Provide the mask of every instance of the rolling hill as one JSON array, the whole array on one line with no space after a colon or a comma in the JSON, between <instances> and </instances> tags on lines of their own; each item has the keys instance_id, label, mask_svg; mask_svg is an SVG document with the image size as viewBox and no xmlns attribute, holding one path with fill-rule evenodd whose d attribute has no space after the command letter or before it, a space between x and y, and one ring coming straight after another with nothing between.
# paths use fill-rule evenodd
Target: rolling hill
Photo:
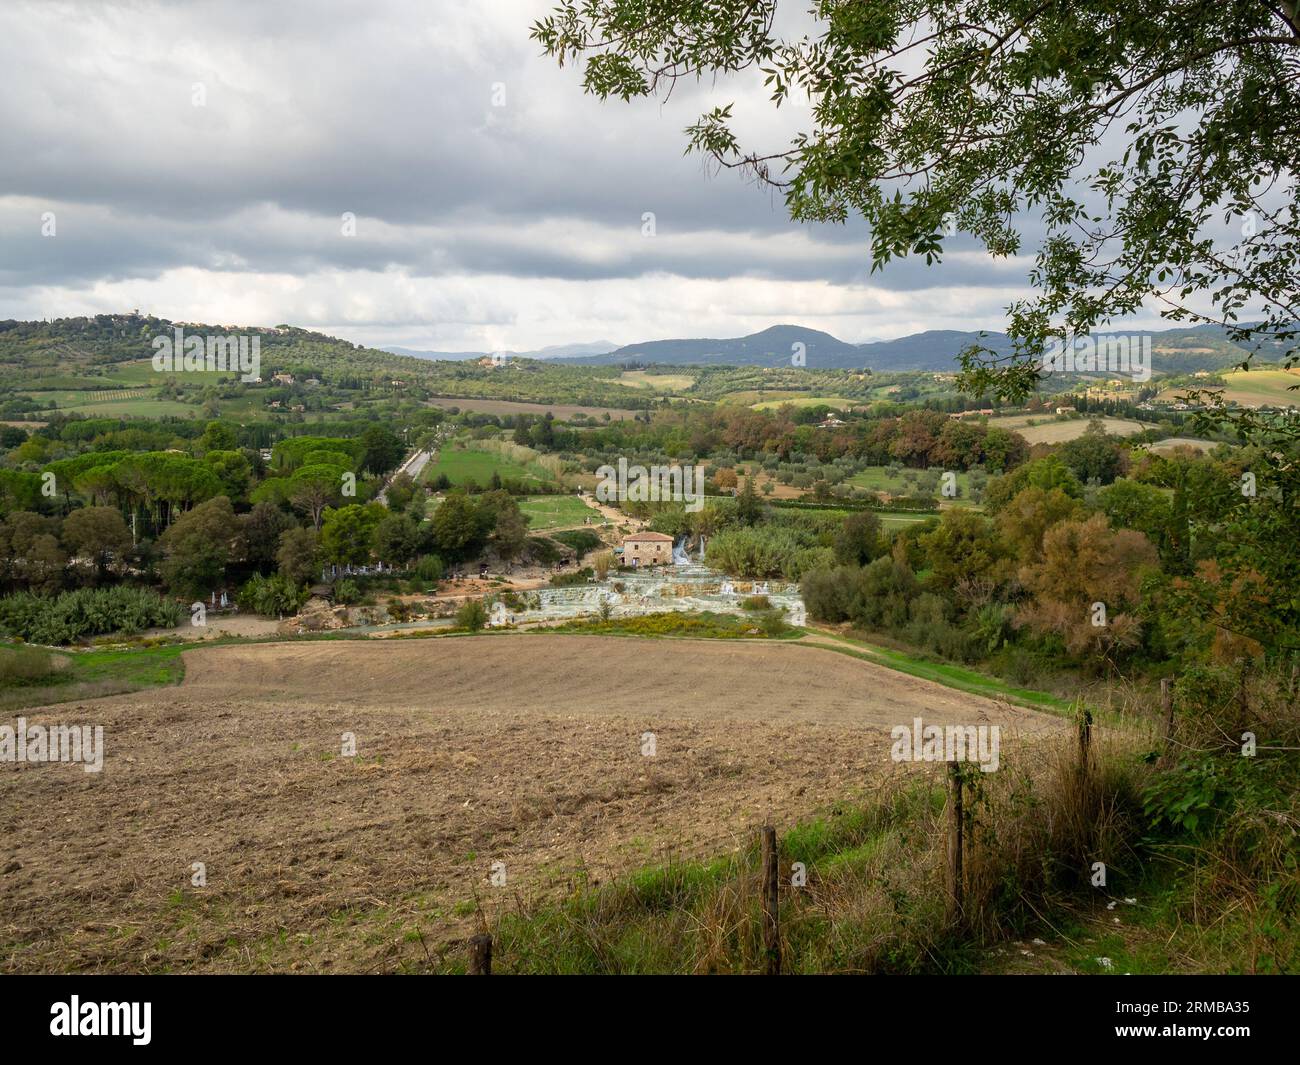
<instances>
[{"instance_id":1,"label":"rolling hill","mask_svg":"<svg viewBox=\"0 0 1300 1065\"><path fill-rule=\"evenodd\" d=\"M878 372L926 371L953 372L959 352L975 342L1002 355L1012 350L1011 340L1001 332L930 330L898 338L853 345L820 331L792 325L779 325L748 336L732 339L672 339L630 344L599 356L563 358L564 362L583 365L624 365L628 364L774 366L789 365L794 342L803 342L809 369L871 369ZM1215 325L1157 331L1127 329L1121 325L1099 332L1152 337L1154 371L1158 374L1175 374L1226 369L1241 363L1250 352L1229 340L1224 329ZM1285 349L1279 344L1257 344L1258 359L1273 361L1285 356Z\"/></svg>"}]
</instances>

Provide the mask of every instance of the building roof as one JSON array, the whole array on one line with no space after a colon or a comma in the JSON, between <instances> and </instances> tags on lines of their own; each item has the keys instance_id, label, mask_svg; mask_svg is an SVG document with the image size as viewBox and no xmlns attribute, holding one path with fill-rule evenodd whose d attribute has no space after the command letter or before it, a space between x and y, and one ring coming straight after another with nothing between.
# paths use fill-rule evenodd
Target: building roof
<instances>
[{"instance_id":1,"label":"building roof","mask_svg":"<svg viewBox=\"0 0 1300 1065\"><path fill-rule=\"evenodd\" d=\"M657 541L672 542L673 538L668 535L656 532L640 532L623 537L625 543L636 541Z\"/></svg>"}]
</instances>

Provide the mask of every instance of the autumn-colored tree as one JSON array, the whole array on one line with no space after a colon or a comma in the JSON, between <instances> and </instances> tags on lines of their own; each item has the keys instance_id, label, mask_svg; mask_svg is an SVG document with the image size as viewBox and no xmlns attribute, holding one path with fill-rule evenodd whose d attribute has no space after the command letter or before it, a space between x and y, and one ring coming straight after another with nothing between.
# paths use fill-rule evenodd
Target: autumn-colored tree
<instances>
[{"instance_id":1,"label":"autumn-colored tree","mask_svg":"<svg viewBox=\"0 0 1300 1065\"><path fill-rule=\"evenodd\" d=\"M1047 490L1033 485L1022 490L997 514L997 526L1002 539L1012 550L1014 557L1024 563L1041 560L1043 537L1049 528L1061 521L1082 518L1084 511L1083 504L1058 488Z\"/></svg>"},{"instance_id":2,"label":"autumn-colored tree","mask_svg":"<svg viewBox=\"0 0 1300 1065\"><path fill-rule=\"evenodd\" d=\"M967 508L958 507L944 511L939 526L919 539L930 571L930 582L939 588L953 588L961 581L979 578L1000 579L1006 569L1006 551L990 521L982 515Z\"/></svg>"},{"instance_id":3,"label":"autumn-colored tree","mask_svg":"<svg viewBox=\"0 0 1300 1065\"><path fill-rule=\"evenodd\" d=\"M932 464L932 453L936 446L938 438L948 421L944 415L936 411L916 410L907 413L898 420L896 433L888 451L892 457L912 466L925 467Z\"/></svg>"},{"instance_id":4,"label":"autumn-colored tree","mask_svg":"<svg viewBox=\"0 0 1300 1065\"><path fill-rule=\"evenodd\" d=\"M1132 610L1138 601L1142 576L1157 567L1157 553L1145 536L1131 529L1112 530L1104 514L1095 514L1085 520L1065 520L1054 525L1043 535L1041 559L1020 568L1019 579L1034 599L1019 612L1019 620L1040 634L1054 633L1062 639L1067 650L1076 655L1094 655L1107 661L1141 643L1141 621Z\"/></svg>"}]
</instances>

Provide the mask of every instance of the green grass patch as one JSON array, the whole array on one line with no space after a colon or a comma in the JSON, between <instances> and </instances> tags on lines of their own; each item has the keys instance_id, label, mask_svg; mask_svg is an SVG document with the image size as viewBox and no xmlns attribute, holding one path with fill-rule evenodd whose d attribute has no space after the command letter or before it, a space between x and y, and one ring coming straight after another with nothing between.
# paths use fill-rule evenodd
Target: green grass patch
<instances>
[{"instance_id":1,"label":"green grass patch","mask_svg":"<svg viewBox=\"0 0 1300 1065\"><path fill-rule=\"evenodd\" d=\"M0 645L0 708L15 709L111 695L180 683L184 675L182 653L187 647L179 644L138 649L67 652L5 643ZM25 678L10 676L15 671L6 667L20 656L30 659L34 655L48 655L49 671Z\"/></svg>"},{"instance_id":2,"label":"green grass patch","mask_svg":"<svg viewBox=\"0 0 1300 1065\"><path fill-rule=\"evenodd\" d=\"M126 417L159 418L167 416L190 417L198 418L201 412L197 406L174 400L163 400L146 398L111 400L63 406L59 408L68 413L80 413L95 417Z\"/></svg>"},{"instance_id":3,"label":"green grass patch","mask_svg":"<svg viewBox=\"0 0 1300 1065\"><path fill-rule=\"evenodd\" d=\"M845 410L862 401L837 395L823 396L795 395L749 404L754 410L773 410L788 405L798 408L821 406L831 407L840 410Z\"/></svg>"},{"instance_id":4,"label":"green grass patch","mask_svg":"<svg viewBox=\"0 0 1300 1065\"><path fill-rule=\"evenodd\" d=\"M820 633L843 646L819 644L827 649L855 657L971 694L989 697L1003 697L1018 705L1058 712L1069 712L1072 704L1067 700L1046 692L1013 686L999 679L959 665L935 661L905 652L880 647L852 637Z\"/></svg>"},{"instance_id":5,"label":"green grass patch","mask_svg":"<svg viewBox=\"0 0 1300 1065\"><path fill-rule=\"evenodd\" d=\"M547 495L521 498L518 502L522 513L529 519L529 528L533 531L543 531L554 528L582 526L589 517L593 522L606 520L600 514L572 495Z\"/></svg>"},{"instance_id":6,"label":"green grass patch","mask_svg":"<svg viewBox=\"0 0 1300 1065\"><path fill-rule=\"evenodd\" d=\"M935 512L891 512L877 511L882 527L886 532L904 528L930 520L939 518L939 514Z\"/></svg>"},{"instance_id":7,"label":"green grass patch","mask_svg":"<svg viewBox=\"0 0 1300 1065\"><path fill-rule=\"evenodd\" d=\"M919 486L921 471L900 469L896 472L885 466L872 466L855 474L846 482L853 486L896 496L917 496L925 494L938 495L938 491L931 493L922 492ZM949 502L970 502L970 474L965 471L955 471L959 496Z\"/></svg>"},{"instance_id":8,"label":"green grass patch","mask_svg":"<svg viewBox=\"0 0 1300 1065\"><path fill-rule=\"evenodd\" d=\"M448 449L439 452L437 459L425 467L422 478L426 481L431 481L444 474L453 485L460 486L472 481L481 487L488 487L495 472L501 479L524 482L547 483L553 480L551 473L539 464L521 465L500 455L485 451Z\"/></svg>"}]
</instances>

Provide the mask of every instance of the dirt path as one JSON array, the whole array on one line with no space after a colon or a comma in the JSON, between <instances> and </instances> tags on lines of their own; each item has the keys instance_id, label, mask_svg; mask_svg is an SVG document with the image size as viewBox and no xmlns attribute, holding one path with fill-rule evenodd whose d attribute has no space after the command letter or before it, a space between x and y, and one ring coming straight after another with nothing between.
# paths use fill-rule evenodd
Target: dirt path
<instances>
[{"instance_id":1,"label":"dirt path","mask_svg":"<svg viewBox=\"0 0 1300 1065\"><path fill-rule=\"evenodd\" d=\"M599 878L662 856L662 847L722 849L763 818L786 824L900 770L888 757L888 727L923 716L927 722L983 721L1004 723L1003 751L1065 726L1061 720L971 697L826 650L792 644L668 641L548 635L505 635L405 642L316 642L199 648L187 653L184 686L25 712L30 724L103 724L106 751L101 774L70 764L0 766L0 971L388 971L427 964L426 950L463 936L477 896L491 912L541 889L582 862ZM505 862L508 891L488 884L493 861ZM207 886L193 887L194 862L204 862ZM355 736L356 756L341 757L344 732ZM655 756L642 755L646 733L654 733Z\"/></svg>"}]
</instances>

